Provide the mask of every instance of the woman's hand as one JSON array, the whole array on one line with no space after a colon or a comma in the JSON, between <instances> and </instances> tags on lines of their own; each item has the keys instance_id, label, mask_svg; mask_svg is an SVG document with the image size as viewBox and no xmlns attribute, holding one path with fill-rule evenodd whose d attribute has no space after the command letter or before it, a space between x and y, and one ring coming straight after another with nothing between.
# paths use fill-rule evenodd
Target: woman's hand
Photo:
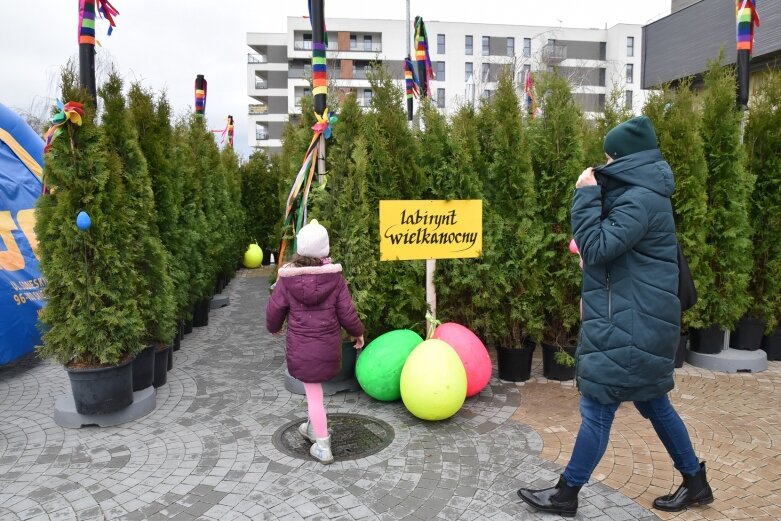
<instances>
[{"instance_id":1,"label":"woman's hand","mask_svg":"<svg viewBox=\"0 0 781 521\"><path fill-rule=\"evenodd\" d=\"M582 188L588 186L598 185L594 176L594 171L592 167L588 167L590 168L585 169L579 177L576 183L576 188Z\"/></svg>"},{"instance_id":2,"label":"woman's hand","mask_svg":"<svg viewBox=\"0 0 781 521\"><path fill-rule=\"evenodd\" d=\"M358 350L362 349L364 345L364 336L362 335L358 337L352 337L351 335L350 340L354 343L354 347L357 351Z\"/></svg>"}]
</instances>

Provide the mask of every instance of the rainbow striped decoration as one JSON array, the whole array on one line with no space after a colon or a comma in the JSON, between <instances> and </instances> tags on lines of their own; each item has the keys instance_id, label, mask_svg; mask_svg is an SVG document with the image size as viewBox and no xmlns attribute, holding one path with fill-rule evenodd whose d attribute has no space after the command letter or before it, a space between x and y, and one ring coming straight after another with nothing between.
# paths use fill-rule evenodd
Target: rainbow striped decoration
<instances>
[{"instance_id":1,"label":"rainbow striped decoration","mask_svg":"<svg viewBox=\"0 0 781 521\"><path fill-rule=\"evenodd\" d=\"M323 95L327 95L327 76L326 53L326 43L312 43L312 74L313 96Z\"/></svg>"},{"instance_id":2,"label":"rainbow striped decoration","mask_svg":"<svg viewBox=\"0 0 781 521\"><path fill-rule=\"evenodd\" d=\"M79 25L78 30L79 40L79 44L88 44L94 46L96 42L95 35L96 1L97 0L80 0Z\"/></svg>"},{"instance_id":3,"label":"rainbow striped decoration","mask_svg":"<svg viewBox=\"0 0 781 521\"><path fill-rule=\"evenodd\" d=\"M417 16L415 20L415 32L416 54L416 60L418 64L419 74L419 83L423 88L421 92L423 96L429 96L431 91L430 88L430 80L436 77L432 68L428 47L428 41L426 29L422 17Z\"/></svg>"},{"instance_id":4,"label":"rainbow striped decoration","mask_svg":"<svg viewBox=\"0 0 781 521\"><path fill-rule=\"evenodd\" d=\"M197 75L195 82L195 112L197 116L204 116L205 112L207 89L207 82L203 75Z\"/></svg>"},{"instance_id":5,"label":"rainbow striped decoration","mask_svg":"<svg viewBox=\"0 0 781 521\"><path fill-rule=\"evenodd\" d=\"M759 27L760 23L758 15L756 11L756 5L755 0L737 0L736 10L737 26L737 51L747 50L750 56L753 50L754 38L754 31L755 27Z\"/></svg>"},{"instance_id":6,"label":"rainbow striped decoration","mask_svg":"<svg viewBox=\"0 0 781 521\"><path fill-rule=\"evenodd\" d=\"M410 57L408 55L404 63L404 70L406 89L406 95L407 99L411 99L414 97L418 97L419 93L418 80L417 76L415 72L415 68Z\"/></svg>"}]
</instances>

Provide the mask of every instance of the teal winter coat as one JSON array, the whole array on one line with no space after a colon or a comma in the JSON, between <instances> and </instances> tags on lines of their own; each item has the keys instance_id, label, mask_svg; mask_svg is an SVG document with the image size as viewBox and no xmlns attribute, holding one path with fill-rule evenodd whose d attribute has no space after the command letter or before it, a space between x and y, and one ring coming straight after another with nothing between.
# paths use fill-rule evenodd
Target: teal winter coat
<instances>
[{"instance_id":1,"label":"teal winter coat","mask_svg":"<svg viewBox=\"0 0 781 521\"><path fill-rule=\"evenodd\" d=\"M680 333L680 304L677 294L678 282L677 241L670 197L674 189L673 173L657 148L632 154L594 170L598 185L576 189L571 214L573 233L583 261L582 284L583 314L580 340L576 353L578 387L582 394L604 404L625 401L645 401L662 396L673 388L674 356Z\"/></svg>"}]
</instances>

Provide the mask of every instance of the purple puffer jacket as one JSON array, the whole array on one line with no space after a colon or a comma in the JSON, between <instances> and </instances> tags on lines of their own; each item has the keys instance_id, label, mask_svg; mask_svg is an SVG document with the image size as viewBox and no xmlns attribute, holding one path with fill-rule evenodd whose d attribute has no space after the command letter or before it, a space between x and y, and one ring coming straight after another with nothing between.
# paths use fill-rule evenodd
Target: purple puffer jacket
<instances>
[{"instance_id":1,"label":"purple puffer jacket","mask_svg":"<svg viewBox=\"0 0 781 521\"><path fill-rule=\"evenodd\" d=\"M266 324L269 332L275 333L281 330L287 316L288 323L286 357L289 372L294 378L306 383L317 383L326 381L338 374L341 367L341 325L351 337L364 334L364 327L356 311L339 263L312 267L283 267L279 269L277 282L266 309Z\"/></svg>"}]
</instances>

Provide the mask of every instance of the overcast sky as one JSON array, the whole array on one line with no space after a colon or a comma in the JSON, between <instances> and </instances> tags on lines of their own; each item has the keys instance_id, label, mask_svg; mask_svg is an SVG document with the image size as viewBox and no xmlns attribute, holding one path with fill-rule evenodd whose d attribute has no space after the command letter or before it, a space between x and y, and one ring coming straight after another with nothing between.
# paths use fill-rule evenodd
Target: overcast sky
<instances>
[{"instance_id":1,"label":"overcast sky","mask_svg":"<svg viewBox=\"0 0 781 521\"><path fill-rule=\"evenodd\" d=\"M247 142L247 119L246 38L246 32L286 32L286 16L307 15L307 0L110 0L120 13L116 29L111 37L106 36L108 21L97 20L98 38L102 45L98 50L99 60L113 62L127 81L137 81L157 91L165 88L176 113L190 112L194 104L194 77L203 73L208 81L206 114L211 129L224 128L226 114L234 114L236 150L245 155L250 151ZM0 102L20 111L38 113L58 95L58 71L69 59L78 57L77 29L79 0L41 0L34 2L0 0L0 18L6 22L0 33ZM623 23L644 24L670 13L670 0L504 0L455 1L437 0L411 0L411 16L421 15L426 20L597 28ZM406 15L406 0L325 0L325 17L403 19Z\"/></svg>"}]
</instances>

